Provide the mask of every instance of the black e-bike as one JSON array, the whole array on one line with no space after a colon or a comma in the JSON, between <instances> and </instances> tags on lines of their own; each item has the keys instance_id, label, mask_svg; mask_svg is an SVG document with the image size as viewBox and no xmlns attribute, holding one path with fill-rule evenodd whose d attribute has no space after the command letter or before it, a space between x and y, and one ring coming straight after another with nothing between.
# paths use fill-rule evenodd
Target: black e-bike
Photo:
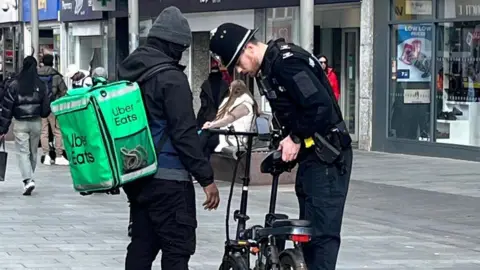
<instances>
[{"instance_id":1,"label":"black e-bike","mask_svg":"<svg viewBox=\"0 0 480 270\"><path fill-rule=\"evenodd\" d=\"M260 141L271 141L273 135L270 131L270 125L265 118L256 118L257 132L237 132L231 130L208 129L212 133L233 136L237 139L237 145L240 146L238 136L247 137L246 150L237 152L237 162L235 167L227 205L226 224L226 238L224 255L219 270L302 270L307 269L304 260L301 245L310 241L312 232L310 221L305 220L289 219L287 215L275 213L276 200L279 181L279 176L284 172L290 171L295 167L295 163L286 163L281 160L281 151L271 151L264 159L261 164L261 172L273 175L269 211L266 215L264 226L258 225L247 228L245 223L250 219L247 214L248 190L250 179L250 167L252 152L253 138L257 137ZM237 224L237 230L235 239L230 239L229 228L230 208L238 165L245 154L245 173L242 179L242 190L240 206L239 210L234 211L233 217ZM293 248L284 249L287 241L293 242ZM250 254L256 257L254 265L250 266ZM265 119L268 123L261 123Z\"/></svg>"}]
</instances>

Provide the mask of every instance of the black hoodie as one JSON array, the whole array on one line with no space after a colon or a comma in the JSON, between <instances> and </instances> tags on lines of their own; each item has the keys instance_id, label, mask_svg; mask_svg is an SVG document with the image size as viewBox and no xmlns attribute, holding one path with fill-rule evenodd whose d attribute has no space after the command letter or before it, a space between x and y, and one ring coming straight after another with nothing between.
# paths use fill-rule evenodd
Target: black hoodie
<instances>
[{"instance_id":1,"label":"black hoodie","mask_svg":"<svg viewBox=\"0 0 480 270\"><path fill-rule=\"evenodd\" d=\"M193 107L192 93L186 76L182 71L186 68L178 64L184 49L177 45L155 39L149 39L146 45L138 48L123 61L118 69L119 78L125 80L136 81L148 70L154 66L163 63L170 63L179 69L173 70L168 70L160 73L141 84L146 108L150 125L166 120L166 126L171 143L183 166L203 187L213 183L213 171L209 163L203 154L200 144ZM152 136L156 138L156 131L151 128ZM164 179L177 180L167 178L170 176L160 174Z\"/></svg>"}]
</instances>

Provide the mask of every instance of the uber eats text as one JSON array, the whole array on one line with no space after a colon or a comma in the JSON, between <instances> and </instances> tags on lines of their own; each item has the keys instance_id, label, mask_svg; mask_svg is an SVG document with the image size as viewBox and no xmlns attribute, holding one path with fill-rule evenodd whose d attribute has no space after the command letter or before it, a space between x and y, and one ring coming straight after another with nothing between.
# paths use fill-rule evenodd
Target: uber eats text
<instances>
[{"instance_id":1,"label":"uber eats text","mask_svg":"<svg viewBox=\"0 0 480 270\"><path fill-rule=\"evenodd\" d=\"M116 106L118 107L112 109L112 112L115 117L114 116L114 121L116 126L120 126L126 124L128 124L137 120L137 116L133 111L133 104L129 104L131 105L123 106Z\"/></svg>"},{"instance_id":2,"label":"uber eats text","mask_svg":"<svg viewBox=\"0 0 480 270\"><path fill-rule=\"evenodd\" d=\"M73 133L71 137L71 146L72 150L71 154L71 158L73 165L78 165L94 163L95 162L95 158L92 153L89 152L84 150L87 145L87 141L86 136L82 136L75 133ZM78 148L82 149L80 150L80 152Z\"/></svg>"}]
</instances>

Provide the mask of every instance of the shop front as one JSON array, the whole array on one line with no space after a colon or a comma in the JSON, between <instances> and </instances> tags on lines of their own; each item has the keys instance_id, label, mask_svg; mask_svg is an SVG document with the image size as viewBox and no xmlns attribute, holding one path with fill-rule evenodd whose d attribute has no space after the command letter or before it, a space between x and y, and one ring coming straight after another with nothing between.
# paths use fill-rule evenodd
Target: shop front
<instances>
[{"instance_id":1,"label":"shop front","mask_svg":"<svg viewBox=\"0 0 480 270\"><path fill-rule=\"evenodd\" d=\"M212 62L209 50L210 31L223 23L230 22L238 24L250 29L258 28L259 30L256 35L257 39L267 41L275 37L285 37L288 41L299 42L298 8L299 0L268 1L260 0L232 1L234 0L220 1L165 1L161 3L144 0L140 0L140 44L143 44L154 19L166 7L172 5L177 6L185 15L188 20L193 33L193 39L192 46L183 55L182 63L187 66L186 72L193 92L195 110L200 107L199 93L201 84L208 76ZM254 93L259 103L262 103L263 110L269 111L268 104L259 96L259 92L254 90L256 86L251 79L236 73L231 75L225 74L224 78L228 81L235 79L243 79ZM275 14L275 7L281 7Z\"/></svg>"},{"instance_id":2,"label":"shop front","mask_svg":"<svg viewBox=\"0 0 480 270\"><path fill-rule=\"evenodd\" d=\"M43 1L38 1L39 32L39 58L41 62L43 54L50 54L54 56L54 66L58 71L60 68L60 64L61 60L60 55L60 24L58 21L58 14L60 3L56 0L45 0ZM31 24L30 26L31 17L30 0L23 0L23 19L24 23L23 47L24 55L28 55L32 53L31 42Z\"/></svg>"},{"instance_id":3,"label":"shop front","mask_svg":"<svg viewBox=\"0 0 480 270\"><path fill-rule=\"evenodd\" d=\"M1 7L0 12L0 79L3 79L8 74L17 72L19 67L20 59L22 58L21 51L19 48L22 42L22 29L19 17L19 8L17 0L2 0L0 3Z\"/></svg>"},{"instance_id":4,"label":"shop front","mask_svg":"<svg viewBox=\"0 0 480 270\"><path fill-rule=\"evenodd\" d=\"M420 1L398 0L375 1L374 80L374 124L373 150L454 158L480 161L480 0L424 0Z\"/></svg>"},{"instance_id":5,"label":"shop front","mask_svg":"<svg viewBox=\"0 0 480 270\"><path fill-rule=\"evenodd\" d=\"M61 1L60 20L64 24L63 29L66 33L66 41L64 44L66 51L66 62L63 69L74 63L80 69L85 70L89 70L90 68L103 67L108 70L108 43L109 25L107 20L104 20L104 13L101 11L92 11L92 2L88 0L66 0Z\"/></svg>"}]
</instances>

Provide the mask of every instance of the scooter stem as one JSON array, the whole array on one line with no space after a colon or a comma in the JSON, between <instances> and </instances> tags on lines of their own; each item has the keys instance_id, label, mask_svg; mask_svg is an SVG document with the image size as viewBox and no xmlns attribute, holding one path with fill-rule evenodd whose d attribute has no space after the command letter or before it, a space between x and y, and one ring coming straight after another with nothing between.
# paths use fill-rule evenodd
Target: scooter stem
<instances>
[{"instance_id":1,"label":"scooter stem","mask_svg":"<svg viewBox=\"0 0 480 270\"><path fill-rule=\"evenodd\" d=\"M276 203L278 188L279 182L279 178L280 174L274 174L273 176L271 192L270 200L269 213L271 214L275 213Z\"/></svg>"}]
</instances>

